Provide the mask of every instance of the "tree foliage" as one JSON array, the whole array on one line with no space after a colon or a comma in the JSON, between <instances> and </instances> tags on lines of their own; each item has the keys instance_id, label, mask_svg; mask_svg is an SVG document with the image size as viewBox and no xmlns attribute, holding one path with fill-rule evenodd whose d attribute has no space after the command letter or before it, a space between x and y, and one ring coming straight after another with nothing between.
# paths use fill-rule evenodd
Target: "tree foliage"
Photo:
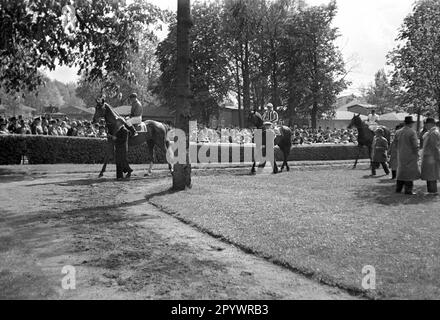
<instances>
[{"instance_id":1,"label":"tree foliage","mask_svg":"<svg viewBox=\"0 0 440 320\"><path fill-rule=\"evenodd\" d=\"M220 4L215 2L195 2L192 7L192 18L194 25L190 33L191 51L190 82L191 86L191 112L193 117L205 122L209 121L209 115L216 113L219 105L229 92L232 79L229 67L230 63L225 41L222 35L222 9ZM157 90L169 106L177 108L177 85L177 24L175 20L171 25L167 38L160 43L157 50L157 55L160 66L162 72Z\"/></svg>"},{"instance_id":2,"label":"tree foliage","mask_svg":"<svg viewBox=\"0 0 440 320\"><path fill-rule=\"evenodd\" d=\"M399 91L402 105L410 112L420 111L423 112L431 111L435 105L438 113L440 117L440 2L436 0L420 0L415 5L411 14L406 17L399 33L397 40L400 44L389 54L389 62L394 68L392 85Z\"/></svg>"},{"instance_id":3,"label":"tree foliage","mask_svg":"<svg viewBox=\"0 0 440 320\"><path fill-rule=\"evenodd\" d=\"M394 90L384 69L380 69L375 75L375 79L374 84L365 89L363 94L365 99L367 103L377 106L379 113L386 113L396 111L400 111L398 106L399 104L398 96Z\"/></svg>"},{"instance_id":4,"label":"tree foliage","mask_svg":"<svg viewBox=\"0 0 440 320\"><path fill-rule=\"evenodd\" d=\"M286 116L291 118L296 115L311 116L314 124L323 113L330 111L337 96L347 86L345 65L340 52L335 43L339 33L331 25L337 11L335 2L322 6L306 6L302 1L288 0L225 0L214 3L197 2L193 4L193 13L194 27L191 34L192 71L191 80L193 97L192 102L192 110L195 115L206 122L208 115L214 113L229 92L236 92L242 121L251 109L260 110L269 102L287 109ZM162 95L170 104L174 104L175 67L176 29L173 23L168 37L160 44L157 52L162 72L161 81Z\"/></svg>"},{"instance_id":5,"label":"tree foliage","mask_svg":"<svg viewBox=\"0 0 440 320\"><path fill-rule=\"evenodd\" d=\"M38 0L5 0L1 2L0 15L0 55L1 59L0 70L0 85L8 91L34 90L43 82L38 70L43 67L53 71L57 65L77 66L81 74L91 81L102 79L111 73L116 73L131 81L135 80L133 69L129 56L139 50L139 33L152 34L148 28L154 25L158 20L167 18L160 9L148 2L137 0L128 5L122 0L75 0L75 7L65 7L71 3L67 0L56 1ZM65 8L73 8L70 16L71 24L65 24L67 12Z\"/></svg>"}]
</instances>

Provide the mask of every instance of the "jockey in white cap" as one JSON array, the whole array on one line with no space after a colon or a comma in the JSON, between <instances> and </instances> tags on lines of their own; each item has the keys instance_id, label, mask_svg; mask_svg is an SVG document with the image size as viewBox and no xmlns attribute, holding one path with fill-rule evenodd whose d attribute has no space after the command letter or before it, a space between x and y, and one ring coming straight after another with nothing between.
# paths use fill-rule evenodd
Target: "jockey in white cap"
<instances>
[{"instance_id":1,"label":"jockey in white cap","mask_svg":"<svg viewBox=\"0 0 440 320\"><path fill-rule=\"evenodd\" d=\"M277 112L275 111L272 103L268 103L267 106L267 111L264 113L262 118L267 129L273 129L275 133L275 135L281 135L280 131L278 127L279 120L279 116Z\"/></svg>"},{"instance_id":2,"label":"jockey in white cap","mask_svg":"<svg viewBox=\"0 0 440 320\"><path fill-rule=\"evenodd\" d=\"M378 122L380 118L376 113L374 109L373 109L369 115L368 114L368 118L367 123L370 129L371 130L375 132L379 127L379 126Z\"/></svg>"}]
</instances>

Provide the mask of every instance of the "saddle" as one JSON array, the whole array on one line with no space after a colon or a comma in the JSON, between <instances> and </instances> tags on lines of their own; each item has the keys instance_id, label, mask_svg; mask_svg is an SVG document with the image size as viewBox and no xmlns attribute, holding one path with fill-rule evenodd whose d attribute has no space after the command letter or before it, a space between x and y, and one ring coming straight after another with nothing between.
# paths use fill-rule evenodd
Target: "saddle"
<instances>
[{"instance_id":1,"label":"saddle","mask_svg":"<svg viewBox=\"0 0 440 320\"><path fill-rule=\"evenodd\" d=\"M143 122L142 122L139 124L134 125L136 131L139 132L147 132L148 130L146 124Z\"/></svg>"}]
</instances>

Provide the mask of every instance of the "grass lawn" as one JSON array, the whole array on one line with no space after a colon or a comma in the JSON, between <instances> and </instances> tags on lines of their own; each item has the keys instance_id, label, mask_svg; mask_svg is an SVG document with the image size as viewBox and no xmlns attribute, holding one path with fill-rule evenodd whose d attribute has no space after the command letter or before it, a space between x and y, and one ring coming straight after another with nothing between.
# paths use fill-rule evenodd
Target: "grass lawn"
<instances>
[{"instance_id":1,"label":"grass lawn","mask_svg":"<svg viewBox=\"0 0 440 320\"><path fill-rule=\"evenodd\" d=\"M440 299L440 198L425 195L425 183L420 181L416 183L418 195L412 197L394 194L394 185L387 177L369 178L367 170L335 169L295 171L278 175L265 174L252 176L239 172L222 173L193 176L193 189L183 192L157 195L151 198L151 202L183 220L252 252L273 260L321 281L359 292L365 292L362 287L362 268L367 265L375 266L376 272L376 290L366 292L369 297L391 299L395 298Z\"/></svg>"}]
</instances>

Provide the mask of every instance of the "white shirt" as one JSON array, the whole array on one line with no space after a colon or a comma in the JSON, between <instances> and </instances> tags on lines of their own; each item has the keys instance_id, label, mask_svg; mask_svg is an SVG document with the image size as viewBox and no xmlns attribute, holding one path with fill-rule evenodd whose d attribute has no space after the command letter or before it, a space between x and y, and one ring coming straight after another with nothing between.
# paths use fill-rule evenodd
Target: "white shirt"
<instances>
[{"instance_id":1,"label":"white shirt","mask_svg":"<svg viewBox=\"0 0 440 320\"><path fill-rule=\"evenodd\" d=\"M377 114L370 114L368 117L368 121L370 124L374 124L378 122L376 121L379 121L380 118L379 117Z\"/></svg>"}]
</instances>

